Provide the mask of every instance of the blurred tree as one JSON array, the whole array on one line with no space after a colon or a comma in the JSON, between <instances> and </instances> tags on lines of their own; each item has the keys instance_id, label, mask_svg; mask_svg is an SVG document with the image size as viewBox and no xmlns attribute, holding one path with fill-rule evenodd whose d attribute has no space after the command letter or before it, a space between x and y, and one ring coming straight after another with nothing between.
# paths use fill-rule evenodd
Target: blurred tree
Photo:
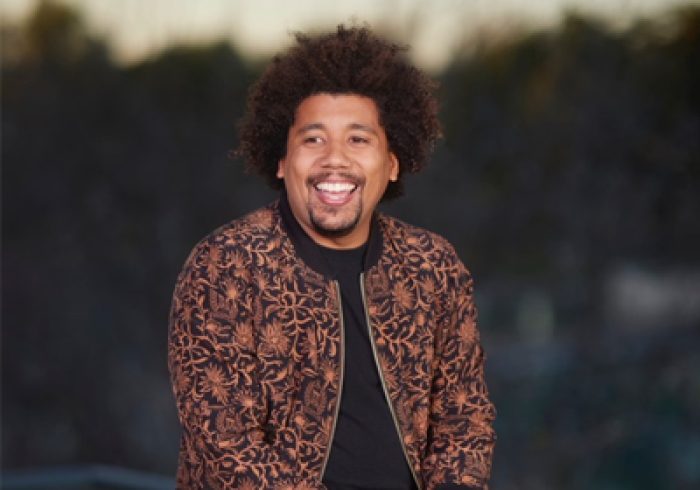
<instances>
[{"instance_id":1,"label":"blurred tree","mask_svg":"<svg viewBox=\"0 0 700 490\"><path fill-rule=\"evenodd\" d=\"M251 74L235 51L223 44L197 48L176 48L136 67L116 67L105 44L91 38L77 13L57 3L41 2L17 35L21 38L15 45L21 52L10 65L3 60L3 256L5 284L3 317L5 328L3 359L4 415L15 423L3 427L3 466L96 461L171 472L177 451L177 424L165 367L165 325L172 287L178 270L195 241L236 214L247 211L251 201L265 202L270 196L243 176L240 168L229 163L226 152L234 146L234 111L239 110Z\"/></svg>"},{"instance_id":2,"label":"blurred tree","mask_svg":"<svg viewBox=\"0 0 700 490\"><path fill-rule=\"evenodd\" d=\"M624 31L614 31L599 21L571 12L558 28L493 43L453 62L440 77L446 142L437 149L432 168L409 184L407 198L391 206L390 211L448 236L475 274L485 343L493 352L488 376L501 416L493 488L654 488L660 481L679 489L693 488L700 480L697 412L700 363L697 334L674 327L674 318L666 318L655 336L638 333L621 338L602 307L605 281L619 264L634 263L652 270L698 270L700 198L700 7L685 7L661 19L641 21ZM165 328L172 285L187 254L197 240L217 226L274 198L257 178L243 175L241 162L230 162L226 153L235 146L234 121L242 114L246 90L260 68L224 42L201 46L175 46L132 66L116 65L105 42L92 36L76 10L43 0L23 25L2 29L3 293L3 468L45 464L99 462L172 473L176 461L178 428L165 367ZM646 461L640 470L629 462Z\"/></svg>"},{"instance_id":3,"label":"blurred tree","mask_svg":"<svg viewBox=\"0 0 700 490\"><path fill-rule=\"evenodd\" d=\"M26 60L36 63L57 63L74 64L81 59L87 48L87 38L83 24L77 12L58 3L46 0L42 0L37 6L27 23L25 30L27 45Z\"/></svg>"}]
</instances>

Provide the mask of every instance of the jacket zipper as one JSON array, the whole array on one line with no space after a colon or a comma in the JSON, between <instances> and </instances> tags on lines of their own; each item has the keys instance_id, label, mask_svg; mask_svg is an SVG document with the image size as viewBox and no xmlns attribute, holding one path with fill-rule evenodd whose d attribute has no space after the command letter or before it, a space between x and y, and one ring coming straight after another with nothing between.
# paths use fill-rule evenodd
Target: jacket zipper
<instances>
[{"instance_id":1,"label":"jacket zipper","mask_svg":"<svg viewBox=\"0 0 700 490\"><path fill-rule=\"evenodd\" d=\"M398 423L396 415L385 381L383 373L378 356L374 337L371 326L370 318L368 313L364 283L364 272L360 276L360 285L361 295L365 316L372 352L374 358L382 388L398 435L400 444L407 463L412 475L418 489L422 488L409 458L403 439L402 432Z\"/></svg>"},{"instance_id":2,"label":"jacket zipper","mask_svg":"<svg viewBox=\"0 0 700 490\"><path fill-rule=\"evenodd\" d=\"M340 341L339 384L338 395L336 403L328 446L323 462L320 474L319 481L322 481L325 473L330 454L335 433L341 403L341 399L343 387L344 375L345 365L344 367L345 347L344 318L343 319L342 300L340 289L340 285L338 281L333 281L335 285L337 297L337 301L339 306L340 330Z\"/></svg>"}]
</instances>

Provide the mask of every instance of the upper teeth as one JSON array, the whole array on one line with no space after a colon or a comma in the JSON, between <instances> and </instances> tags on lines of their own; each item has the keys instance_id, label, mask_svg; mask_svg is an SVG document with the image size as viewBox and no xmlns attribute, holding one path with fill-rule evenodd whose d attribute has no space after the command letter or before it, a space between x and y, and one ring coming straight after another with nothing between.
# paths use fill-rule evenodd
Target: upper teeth
<instances>
[{"instance_id":1,"label":"upper teeth","mask_svg":"<svg viewBox=\"0 0 700 490\"><path fill-rule=\"evenodd\" d=\"M327 192L349 192L355 189L355 185L354 184L343 182L324 182L317 184L316 189Z\"/></svg>"}]
</instances>

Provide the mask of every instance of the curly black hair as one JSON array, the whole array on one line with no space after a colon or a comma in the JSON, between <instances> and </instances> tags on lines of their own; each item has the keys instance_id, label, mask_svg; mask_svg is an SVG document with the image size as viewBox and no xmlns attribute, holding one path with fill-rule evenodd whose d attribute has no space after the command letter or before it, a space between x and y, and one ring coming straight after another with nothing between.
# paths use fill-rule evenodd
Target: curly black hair
<instances>
[{"instance_id":1,"label":"curly black hair","mask_svg":"<svg viewBox=\"0 0 700 490\"><path fill-rule=\"evenodd\" d=\"M373 99L379 110L380 124L386 132L389 148L399 160L399 180L390 182L381 201L394 199L404 194L403 175L421 171L428 164L428 154L441 134L437 115L438 107L434 92L438 85L410 63L405 56L407 47L391 43L378 37L367 27L346 27L339 25L336 32L311 37L301 33L295 33L297 43L286 52L275 57L249 92L246 113L240 122L239 131L240 145L233 155L245 157L249 169L264 176L271 187L279 191L284 183L276 177L279 160L285 156L288 131L294 122L296 110L302 101L308 97L319 93L360 95Z\"/></svg>"}]
</instances>

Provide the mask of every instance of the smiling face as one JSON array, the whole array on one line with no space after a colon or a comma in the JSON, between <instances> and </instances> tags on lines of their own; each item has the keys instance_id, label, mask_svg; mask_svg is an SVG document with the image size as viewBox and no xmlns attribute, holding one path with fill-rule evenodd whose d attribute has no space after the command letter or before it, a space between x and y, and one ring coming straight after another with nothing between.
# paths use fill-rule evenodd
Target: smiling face
<instances>
[{"instance_id":1,"label":"smiling face","mask_svg":"<svg viewBox=\"0 0 700 490\"><path fill-rule=\"evenodd\" d=\"M277 176L283 180L292 212L299 223L314 241L326 247L342 249L359 247L367 240L372 215L389 182L398 179L398 160L389 150L385 130L380 126L377 106L372 99L356 95L341 95L319 94L304 99L296 111L294 124L289 129L285 156L279 162Z\"/></svg>"}]
</instances>

